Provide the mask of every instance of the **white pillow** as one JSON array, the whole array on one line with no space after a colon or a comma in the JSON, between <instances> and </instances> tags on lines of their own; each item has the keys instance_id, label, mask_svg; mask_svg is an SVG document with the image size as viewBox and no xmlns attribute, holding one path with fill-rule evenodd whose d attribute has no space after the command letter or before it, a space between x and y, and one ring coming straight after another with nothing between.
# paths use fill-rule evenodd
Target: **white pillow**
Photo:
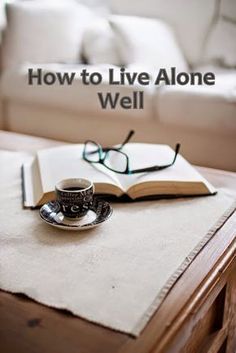
<instances>
[{"instance_id":1,"label":"white pillow","mask_svg":"<svg viewBox=\"0 0 236 353\"><path fill-rule=\"evenodd\" d=\"M3 43L2 58L3 68L9 68L25 62L39 63L56 62L80 62L82 35L87 25L94 19L94 15L88 8L73 1L66 2L64 1L44 1L36 0L34 1L19 1L7 4L7 17L8 23L5 35L3 39Z\"/></svg>"},{"instance_id":2,"label":"white pillow","mask_svg":"<svg viewBox=\"0 0 236 353\"><path fill-rule=\"evenodd\" d=\"M187 71L187 64L179 47L172 31L170 27L165 23L163 21L139 17L113 15L110 20L111 25L116 35L117 42L122 60L124 65L135 63L141 64L147 67L154 68L165 68L167 69L173 66L177 68L178 71Z\"/></svg>"},{"instance_id":3,"label":"white pillow","mask_svg":"<svg viewBox=\"0 0 236 353\"><path fill-rule=\"evenodd\" d=\"M204 41L215 13L216 0L147 0L143 1L131 0L110 0L111 6L113 13L125 15L132 15L156 18L161 19L168 23L173 27L182 50L189 64L194 65L198 65L201 58ZM235 2L235 0L226 0L228 1Z\"/></svg>"},{"instance_id":4,"label":"white pillow","mask_svg":"<svg viewBox=\"0 0 236 353\"><path fill-rule=\"evenodd\" d=\"M220 19L217 24L213 27L208 40L206 44L205 55L205 62L211 62L220 64L227 67L236 67L236 24Z\"/></svg>"},{"instance_id":5,"label":"white pillow","mask_svg":"<svg viewBox=\"0 0 236 353\"><path fill-rule=\"evenodd\" d=\"M83 42L83 55L86 60L89 64L104 64L102 63L117 65L122 65L121 60L119 56L115 35L109 23L106 19L100 19L94 22L88 27L84 33Z\"/></svg>"}]
</instances>

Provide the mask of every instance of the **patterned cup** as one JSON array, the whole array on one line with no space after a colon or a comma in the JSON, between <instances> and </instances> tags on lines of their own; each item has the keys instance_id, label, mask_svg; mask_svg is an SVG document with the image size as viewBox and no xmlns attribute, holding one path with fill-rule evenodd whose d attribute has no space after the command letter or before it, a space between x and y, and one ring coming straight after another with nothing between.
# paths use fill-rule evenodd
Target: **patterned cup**
<instances>
[{"instance_id":1,"label":"patterned cup","mask_svg":"<svg viewBox=\"0 0 236 353\"><path fill-rule=\"evenodd\" d=\"M67 217L72 218L77 218L82 217L86 215L93 201L94 190L94 186L92 182L86 179L76 178L71 179L67 179L63 180L56 184L55 190L56 194L56 198L61 208L62 213Z\"/></svg>"}]
</instances>

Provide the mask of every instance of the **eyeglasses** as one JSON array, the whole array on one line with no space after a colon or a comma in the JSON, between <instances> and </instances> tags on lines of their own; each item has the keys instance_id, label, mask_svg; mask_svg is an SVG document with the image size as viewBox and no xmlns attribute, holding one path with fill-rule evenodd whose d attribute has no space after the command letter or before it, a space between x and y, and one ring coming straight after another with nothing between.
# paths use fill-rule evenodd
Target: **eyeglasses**
<instances>
[{"instance_id":1,"label":"eyeglasses","mask_svg":"<svg viewBox=\"0 0 236 353\"><path fill-rule=\"evenodd\" d=\"M180 143L176 144L174 157L171 163L164 165L155 165L150 167L138 169L131 170L130 168L128 155L122 151L121 151L123 147L127 144L135 132L131 130L123 142L119 147L115 148L111 147L106 147L104 148L99 144L91 140L85 141L83 153L83 159L90 163L98 163L103 165L110 170L116 173L123 174L132 174L150 172L159 171L171 167L175 162L180 149Z\"/></svg>"}]
</instances>

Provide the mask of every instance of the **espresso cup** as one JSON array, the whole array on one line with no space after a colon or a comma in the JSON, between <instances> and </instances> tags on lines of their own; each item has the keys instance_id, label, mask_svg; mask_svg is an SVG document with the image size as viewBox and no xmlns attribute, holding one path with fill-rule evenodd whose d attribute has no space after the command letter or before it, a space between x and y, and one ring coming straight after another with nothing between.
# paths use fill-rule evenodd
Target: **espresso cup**
<instances>
[{"instance_id":1,"label":"espresso cup","mask_svg":"<svg viewBox=\"0 0 236 353\"><path fill-rule=\"evenodd\" d=\"M78 218L82 217L86 215L93 201L94 190L94 186L92 182L86 179L78 178L71 179L67 179L63 180L56 184L55 190L56 194L56 199L60 205L62 213L67 217L72 218Z\"/></svg>"}]
</instances>

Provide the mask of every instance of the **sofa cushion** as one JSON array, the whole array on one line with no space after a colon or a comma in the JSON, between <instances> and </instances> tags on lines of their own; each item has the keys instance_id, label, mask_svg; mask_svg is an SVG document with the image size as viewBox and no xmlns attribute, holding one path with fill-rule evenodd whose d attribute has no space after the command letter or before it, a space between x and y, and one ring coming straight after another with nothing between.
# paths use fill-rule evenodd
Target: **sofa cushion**
<instances>
[{"instance_id":1,"label":"sofa cushion","mask_svg":"<svg viewBox=\"0 0 236 353\"><path fill-rule=\"evenodd\" d=\"M216 73L216 82L215 86L163 86L156 90L155 104L156 114L162 123L187 127L200 129L201 130L207 130L211 132L217 132L220 134L230 134L232 135L236 133L236 70L211 69L210 70ZM205 68L197 71L208 72L209 68Z\"/></svg>"},{"instance_id":2,"label":"sofa cushion","mask_svg":"<svg viewBox=\"0 0 236 353\"><path fill-rule=\"evenodd\" d=\"M118 103L115 110L109 106L105 109L102 109L98 96L98 92L102 92L104 98L107 92L111 92L114 98L114 94L119 93L120 97L127 96L133 97L134 91L143 91L143 86L137 85L126 86L120 85L110 85L108 81L108 69L113 67L110 65L87 65L79 64L75 65L55 64L43 64L39 65L27 64L15 69L5 70L2 75L1 80L2 97L9 101L13 101L32 104L37 104L38 106L55 108L64 111L80 114L92 114L109 116L109 118L118 117L122 115L125 117L152 119L152 100L151 87L144 91L144 109L123 109ZM52 85L47 85L43 84L39 85L28 85L28 68L32 68L36 72L37 68L42 68L42 74L51 73L76 72L72 85L66 84L62 85L57 81ZM80 73L83 69L87 69L87 72L98 72L102 74L103 80L101 84L97 85L83 85ZM118 78L120 68L113 66L115 79Z\"/></svg>"},{"instance_id":3,"label":"sofa cushion","mask_svg":"<svg viewBox=\"0 0 236 353\"><path fill-rule=\"evenodd\" d=\"M174 29L182 49L186 58L191 65L198 65L200 60L201 60L203 47L206 35L210 27L215 12L216 0L147 0L143 1L129 0L111 0L110 2L113 10L115 13L120 14L144 16L162 19L171 25Z\"/></svg>"},{"instance_id":4,"label":"sofa cushion","mask_svg":"<svg viewBox=\"0 0 236 353\"><path fill-rule=\"evenodd\" d=\"M115 34L110 25L107 19L101 18L91 24L84 32L82 48L83 48L83 55L86 60L86 62L90 64L94 64L107 63L115 65L122 65L121 58L118 52L118 48L116 39Z\"/></svg>"},{"instance_id":5,"label":"sofa cushion","mask_svg":"<svg viewBox=\"0 0 236 353\"><path fill-rule=\"evenodd\" d=\"M155 69L162 67L167 68L174 66L179 70L183 71L187 71L187 64L177 43L173 32L169 25L160 20L156 20L147 18L131 16L125 16L113 15L110 19L111 25L115 33L115 37L117 42L121 59L125 65L136 63Z\"/></svg>"},{"instance_id":6,"label":"sofa cushion","mask_svg":"<svg viewBox=\"0 0 236 353\"><path fill-rule=\"evenodd\" d=\"M53 2L34 0L36 1L20 1L8 3L6 8L8 24L3 41L2 59L3 68L12 67L25 62L31 62L35 63L44 62L80 62L81 43L83 32L90 21L94 20L94 15L88 8L73 1L61 1Z\"/></svg>"}]
</instances>

